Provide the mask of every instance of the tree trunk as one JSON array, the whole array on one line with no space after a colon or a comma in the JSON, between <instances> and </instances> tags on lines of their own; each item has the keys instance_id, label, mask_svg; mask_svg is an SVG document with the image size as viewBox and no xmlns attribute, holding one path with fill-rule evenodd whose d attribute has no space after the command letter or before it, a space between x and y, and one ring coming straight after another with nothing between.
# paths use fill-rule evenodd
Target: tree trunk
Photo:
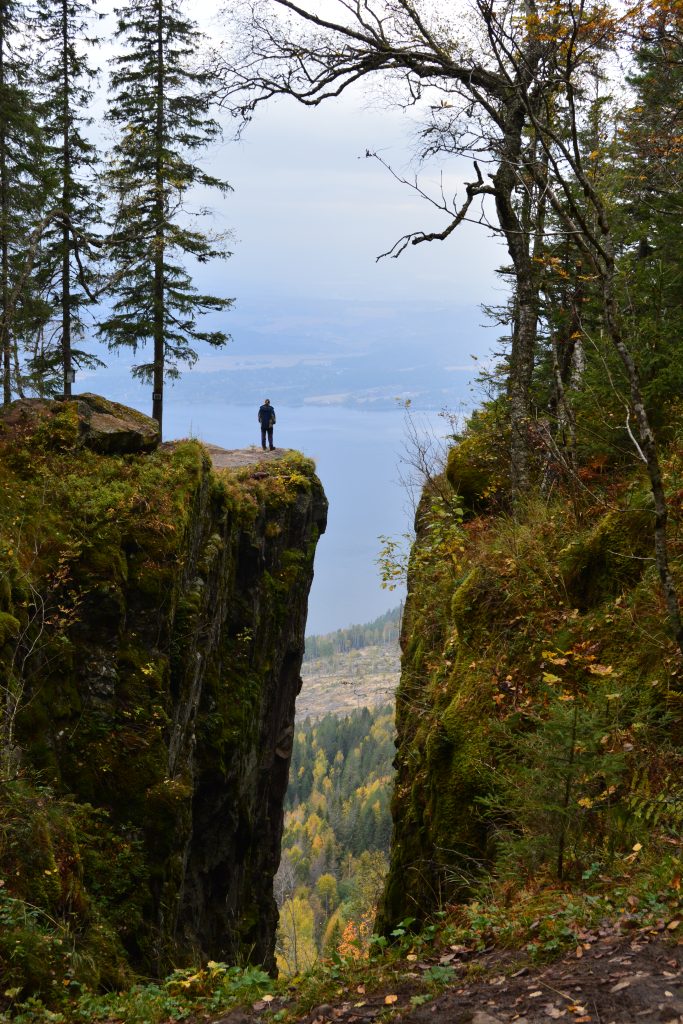
<instances>
[{"instance_id":1,"label":"tree trunk","mask_svg":"<svg viewBox=\"0 0 683 1024\"><path fill-rule=\"evenodd\" d=\"M164 361L164 254L165 237L164 214L164 171L163 162L165 73L163 39L163 0L158 0L157 13L157 49L155 154L155 215L154 280L153 287L154 331L153 338L154 348L153 393L153 418L158 422L161 436L163 415Z\"/></svg>"},{"instance_id":2,"label":"tree trunk","mask_svg":"<svg viewBox=\"0 0 683 1024\"><path fill-rule=\"evenodd\" d=\"M530 481L529 462L529 437L530 393L536 347L539 304L538 289L530 252L530 240L528 228L520 218L514 204L514 190L519 181L518 172L522 158L522 140L526 120L524 106L516 102L507 112L504 123L504 135L498 168L493 178L493 184L497 214L514 268L516 292L516 303L510 360L508 390L511 436L510 444L512 499L515 506L528 490Z\"/></svg>"},{"instance_id":3,"label":"tree trunk","mask_svg":"<svg viewBox=\"0 0 683 1024\"><path fill-rule=\"evenodd\" d=\"M62 108L63 128L63 183L62 208L67 217L71 217L71 162L70 129L69 113L70 115L68 32L68 13L67 0L62 0L62 66L63 104ZM68 223L65 217L62 228L62 344L63 388L65 397L70 397L72 392L71 375L72 368L71 347L71 295L70 256L71 238Z\"/></svg>"},{"instance_id":4,"label":"tree trunk","mask_svg":"<svg viewBox=\"0 0 683 1024\"><path fill-rule=\"evenodd\" d=\"M9 301L9 250L7 233L9 224L8 182L7 177L6 128L5 124L0 124L0 285L1 319L0 339L2 352L3 374L3 403L8 406L12 399L11 376L11 338L7 322L7 316ZM5 50L4 25L0 24L0 89L4 94L5 84ZM0 12L0 22L3 16Z\"/></svg>"}]
</instances>

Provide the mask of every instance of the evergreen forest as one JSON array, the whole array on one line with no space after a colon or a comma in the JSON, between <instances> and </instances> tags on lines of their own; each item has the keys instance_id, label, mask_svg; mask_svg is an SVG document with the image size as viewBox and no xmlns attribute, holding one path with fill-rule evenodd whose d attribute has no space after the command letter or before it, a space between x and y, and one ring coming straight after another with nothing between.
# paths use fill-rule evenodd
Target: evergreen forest
<instances>
[{"instance_id":1,"label":"evergreen forest","mask_svg":"<svg viewBox=\"0 0 683 1024\"><path fill-rule=\"evenodd\" d=\"M311 966L319 955L348 951L361 955L372 933L374 919L388 863L391 828L390 801L393 776L394 741L393 706L371 709L363 708L344 716L331 713L314 722L308 719L298 726L294 739L289 786L286 798L282 858L274 887L281 914L276 948L279 966L292 976Z\"/></svg>"},{"instance_id":2,"label":"evergreen forest","mask_svg":"<svg viewBox=\"0 0 683 1024\"><path fill-rule=\"evenodd\" d=\"M221 135L218 122L212 117L207 72L198 69L197 56L204 40L180 0L132 0L117 7L113 40L98 38L101 18L90 0L12 0L0 10L0 353L4 404L25 396L70 396L77 371L103 365L94 338L114 349L127 346L138 357L132 375L152 386L151 412L161 427L164 385L197 360L199 345L223 346L229 335L204 324L204 315L229 310L232 298L200 294L187 268L229 256L224 239L189 202L193 188L226 193L230 184L204 172L199 161L201 152ZM94 113L105 99L109 146L95 145ZM109 68L93 66L94 53L107 42L115 49Z\"/></svg>"}]
</instances>

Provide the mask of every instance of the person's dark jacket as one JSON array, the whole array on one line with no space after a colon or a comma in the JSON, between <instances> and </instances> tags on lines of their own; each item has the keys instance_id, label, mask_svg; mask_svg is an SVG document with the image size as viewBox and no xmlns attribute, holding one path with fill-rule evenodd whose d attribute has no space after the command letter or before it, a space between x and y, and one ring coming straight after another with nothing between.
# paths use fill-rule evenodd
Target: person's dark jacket
<instances>
[{"instance_id":1,"label":"person's dark jacket","mask_svg":"<svg viewBox=\"0 0 683 1024\"><path fill-rule=\"evenodd\" d=\"M265 430L274 425L275 421L275 411L273 406L264 404L260 408L258 414L258 421Z\"/></svg>"}]
</instances>

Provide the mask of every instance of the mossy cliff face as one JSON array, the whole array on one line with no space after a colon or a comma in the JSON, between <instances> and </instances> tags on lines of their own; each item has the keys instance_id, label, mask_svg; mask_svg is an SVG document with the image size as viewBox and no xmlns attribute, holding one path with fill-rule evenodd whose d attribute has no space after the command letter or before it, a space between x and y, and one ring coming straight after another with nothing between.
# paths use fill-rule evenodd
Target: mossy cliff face
<instances>
[{"instance_id":1,"label":"mossy cliff face","mask_svg":"<svg viewBox=\"0 0 683 1024\"><path fill-rule=\"evenodd\" d=\"M422 920L452 902L460 902L498 878L512 887L579 880L588 872L614 871L621 857L635 857L634 844L661 842L669 852L682 825L683 697L681 656L670 636L653 555L651 501L640 476L622 469L607 481L589 481L591 486L530 501L517 517L501 512L472 515L489 499L462 501L445 475L424 493L418 512L402 632L402 675L397 697L397 773L393 803L394 830L390 869L378 923L386 933L408 916ZM664 458L668 493L682 494L683 460L677 447ZM681 503L673 501L670 525L673 562L681 588Z\"/></svg>"},{"instance_id":2,"label":"mossy cliff face","mask_svg":"<svg viewBox=\"0 0 683 1024\"><path fill-rule=\"evenodd\" d=\"M326 524L326 501L311 462L295 454L244 469L213 471L205 451L196 442L179 442L137 455L101 454L84 446L76 402L52 403L41 417L17 416L0 430L0 665L3 676L2 772L17 807L21 805L21 787L39 786L42 800L59 808L60 827L44 827L41 842L54 890L45 909L72 918L89 951L106 946L108 958L100 956L101 980L116 976L113 962L163 971L172 963L204 956L226 961L249 960L271 967L277 913L270 883L277 867L307 606L316 543ZM30 899L30 868L17 864L13 895ZM0 838L0 861L10 857Z\"/></svg>"}]
</instances>

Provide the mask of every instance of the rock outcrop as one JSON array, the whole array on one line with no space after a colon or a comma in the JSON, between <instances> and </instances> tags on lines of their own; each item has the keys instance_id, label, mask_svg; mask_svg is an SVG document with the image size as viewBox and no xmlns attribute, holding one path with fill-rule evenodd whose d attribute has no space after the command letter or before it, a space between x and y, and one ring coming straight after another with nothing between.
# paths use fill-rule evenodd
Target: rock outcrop
<instances>
[{"instance_id":1,"label":"rock outcrop","mask_svg":"<svg viewBox=\"0 0 683 1024\"><path fill-rule=\"evenodd\" d=\"M325 528L327 503L311 462L295 453L257 467L216 472L198 442L179 442L145 454L153 438L136 416L86 395L71 402L42 404L40 415L22 415L15 407L0 429L0 461L5 501L0 518L0 670L14 702L5 701L2 736L3 767L8 777L23 774L78 809L68 813L75 832L62 851L46 825L43 839L58 877L50 908L79 915L79 927L98 948L99 964L118 958L156 972L197 957L261 963L272 969L276 912L271 881L277 868L307 607L316 541ZM119 443L92 439L123 436L113 420L139 425L139 454L113 455ZM28 896L17 879L17 896Z\"/></svg>"},{"instance_id":2,"label":"rock outcrop","mask_svg":"<svg viewBox=\"0 0 683 1024\"><path fill-rule=\"evenodd\" d=\"M153 451L160 443L160 430L155 420L133 409L91 393L83 393L66 402L35 398L17 400L2 414L1 426L14 433L28 431L32 433L42 424L44 430L50 431L49 423L67 409L78 425L78 437L82 445L103 454L128 454Z\"/></svg>"}]
</instances>

